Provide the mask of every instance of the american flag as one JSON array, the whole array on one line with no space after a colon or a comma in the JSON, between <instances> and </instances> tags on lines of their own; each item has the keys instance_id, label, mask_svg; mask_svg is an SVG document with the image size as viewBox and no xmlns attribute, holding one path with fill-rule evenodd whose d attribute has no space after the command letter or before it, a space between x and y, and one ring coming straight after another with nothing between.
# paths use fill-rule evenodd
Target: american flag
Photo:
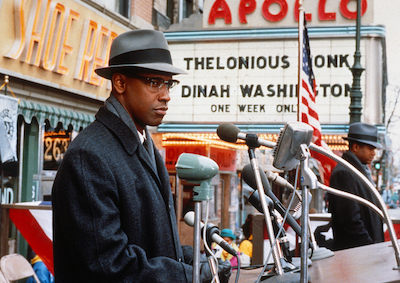
<instances>
[{"instance_id":1,"label":"american flag","mask_svg":"<svg viewBox=\"0 0 400 283\"><path fill-rule=\"evenodd\" d=\"M298 115L299 121L309 124L314 129L313 133L312 142L319 146L321 146L328 150L330 150L328 146L322 140L321 127L317 110L316 97L316 86L314 74L312 68L312 61L309 41L305 18L303 14L303 17L299 17L299 19L304 19L303 25L299 24L299 49L300 47L299 56L301 53L301 58L299 70L299 103L298 107L299 111ZM319 169L321 173L321 178L325 185L329 185L329 179L333 168L337 163L327 157L316 152L311 151L311 155L319 162ZM304 10L299 12L304 14Z\"/></svg>"},{"instance_id":2,"label":"american flag","mask_svg":"<svg viewBox=\"0 0 400 283\"><path fill-rule=\"evenodd\" d=\"M315 100L316 96L316 86L314 74L312 68L312 63L311 58L309 41L305 18L302 32L303 34L301 58L302 58L302 63L300 71L300 83L301 85L299 93L300 97L299 102L299 113L300 121L309 124L314 129L313 136L313 142L317 145L321 146L321 126L319 120L318 114L316 110L316 104Z\"/></svg>"}]
</instances>

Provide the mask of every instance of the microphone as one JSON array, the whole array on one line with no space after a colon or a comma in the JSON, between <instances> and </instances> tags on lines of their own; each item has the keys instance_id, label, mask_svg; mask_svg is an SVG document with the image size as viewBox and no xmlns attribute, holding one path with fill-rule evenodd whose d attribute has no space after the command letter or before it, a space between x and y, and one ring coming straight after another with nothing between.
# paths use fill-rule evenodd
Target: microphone
<instances>
[{"instance_id":1,"label":"microphone","mask_svg":"<svg viewBox=\"0 0 400 283\"><path fill-rule=\"evenodd\" d=\"M221 140L232 143L236 143L238 139L246 141L246 145L247 144L252 147L258 147L262 145L271 148L275 147L275 143L270 141L258 138L258 136L254 134L249 134L241 132L239 128L231 123L223 123L218 126L217 130L217 134Z\"/></svg>"},{"instance_id":2,"label":"microphone","mask_svg":"<svg viewBox=\"0 0 400 283\"><path fill-rule=\"evenodd\" d=\"M270 171L267 171L266 173L267 179L271 181L282 187L288 188L289 189L294 190L294 188L292 184L290 183L285 179L277 174Z\"/></svg>"},{"instance_id":3,"label":"microphone","mask_svg":"<svg viewBox=\"0 0 400 283\"><path fill-rule=\"evenodd\" d=\"M258 190L254 190L251 188L247 186L243 186L242 191L243 191L243 195L247 198L250 203L255 208L261 213L264 213L261 203L261 201ZM273 202L268 196L264 195L267 204L270 210L271 210L275 207L274 206Z\"/></svg>"},{"instance_id":4,"label":"microphone","mask_svg":"<svg viewBox=\"0 0 400 283\"><path fill-rule=\"evenodd\" d=\"M242 190L244 195L252 205L255 208L261 213L263 214L264 212L261 203L258 190L254 190L248 186L243 186ZM270 211L271 214L274 208L274 204L273 202L268 196L264 195L267 203L267 205ZM278 223L279 222L274 222L274 230L277 234L277 231L281 228ZM282 230L282 234L286 236L285 230Z\"/></svg>"},{"instance_id":5,"label":"microphone","mask_svg":"<svg viewBox=\"0 0 400 283\"><path fill-rule=\"evenodd\" d=\"M276 168L284 170L289 171L295 168L299 162L299 159L296 158L300 149L300 145L305 144L308 146L311 142L312 137L313 133L313 128L309 125L305 123L301 122L288 122L283 129L281 129L276 145L274 148L273 153L274 158L273 165Z\"/></svg>"},{"instance_id":6,"label":"microphone","mask_svg":"<svg viewBox=\"0 0 400 283\"><path fill-rule=\"evenodd\" d=\"M298 195L294 194L294 199L291 206L290 207L288 203L287 210L288 208L289 212L293 217L296 220L300 218L302 213L302 204L301 200ZM290 201L293 197L293 193L290 193L288 197L288 198ZM311 195L311 194L312 193L308 194Z\"/></svg>"},{"instance_id":7,"label":"microphone","mask_svg":"<svg viewBox=\"0 0 400 283\"><path fill-rule=\"evenodd\" d=\"M274 208L280 213L283 218L286 213L286 209L280 201L274 194L271 189L269 182L263 170L259 169L263 185L265 192L269 198L273 200L274 204ZM257 190L257 185L255 180L255 176L251 164L247 164L242 171L242 177L245 182L253 189ZM298 235L301 235L301 227L296 221L291 214L288 214L286 219L288 223Z\"/></svg>"},{"instance_id":8,"label":"microphone","mask_svg":"<svg viewBox=\"0 0 400 283\"><path fill-rule=\"evenodd\" d=\"M268 179L269 180L282 187L288 188L288 189L292 190L292 192L288 197L289 200L292 199L293 192L295 193L295 197L293 202L291 206L286 208L290 211L289 212L296 220L300 218L301 216L301 206L302 208L301 196L295 189L292 184L291 185L288 181L277 174L267 170L266 175ZM310 192L309 194L309 202L310 204L312 198L312 194Z\"/></svg>"},{"instance_id":9,"label":"microphone","mask_svg":"<svg viewBox=\"0 0 400 283\"><path fill-rule=\"evenodd\" d=\"M216 243L220 246L226 251L232 255L237 257L238 255L231 245L230 245L219 235L219 231L216 225L209 223L207 226L207 231L211 230L211 237L212 241ZM185 214L184 219L186 224L192 227L194 226L194 222L195 214L193 211L190 211ZM200 222L201 229L203 229L205 225L204 224L203 222Z\"/></svg>"}]
</instances>

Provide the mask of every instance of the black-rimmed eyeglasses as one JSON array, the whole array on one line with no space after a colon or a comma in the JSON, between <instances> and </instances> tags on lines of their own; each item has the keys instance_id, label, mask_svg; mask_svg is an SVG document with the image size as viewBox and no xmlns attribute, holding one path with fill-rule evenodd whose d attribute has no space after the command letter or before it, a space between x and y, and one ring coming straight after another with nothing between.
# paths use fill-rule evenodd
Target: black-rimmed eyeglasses
<instances>
[{"instance_id":1,"label":"black-rimmed eyeglasses","mask_svg":"<svg viewBox=\"0 0 400 283\"><path fill-rule=\"evenodd\" d=\"M155 77L151 78L142 76L137 74L131 74L127 75L130 77L134 77L140 79L146 80L148 83L148 87L149 91L156 93L156 92L160 91L164 84L168 91L170 91L180 83L178 80L163 80L165 79L159 77Z\"/></svg>"}]
</instances>

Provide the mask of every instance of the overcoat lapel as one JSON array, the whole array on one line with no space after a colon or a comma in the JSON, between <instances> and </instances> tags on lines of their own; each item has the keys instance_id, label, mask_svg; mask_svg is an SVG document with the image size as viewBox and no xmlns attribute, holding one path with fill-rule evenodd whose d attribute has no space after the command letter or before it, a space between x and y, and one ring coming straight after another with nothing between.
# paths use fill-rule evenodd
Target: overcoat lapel
<instances>
[{"instance_id":1,"label":"overcoat lapel","mask_svg":"<svg viewBox=\"0 0 400 283\"><path fill-rule=\"evenodd\" d=\"M160 188L161 190L162 185L158 175L156 165L154 161L153 163L151 156L143 146L138 146L139 155L138 153L138 155L140 160L148 169Z\"/></svg>"},{"instance_id":2,"label":"overcoat lapel","mask_svg":"<svg viewBox=\"0 0 400 283\"><path fill-rule=\"evenodd\" d=\"M163 198L166 204L168 204L168 195L165 194L165 187L161 181L157 172L157 168L153 164L150 158L149 154L143 146L139 146L140 140L137 133L133 133L127 125L121 121L122 120L104 107L101 107L96 115L96 119L103 124L118 137L128 154L133 155L135 151L138 151L138 156L142 164L144 164L147 169L156 183ZM156 164L158 159L162 159L157 151Z\"/></svg>"}]
</instances>

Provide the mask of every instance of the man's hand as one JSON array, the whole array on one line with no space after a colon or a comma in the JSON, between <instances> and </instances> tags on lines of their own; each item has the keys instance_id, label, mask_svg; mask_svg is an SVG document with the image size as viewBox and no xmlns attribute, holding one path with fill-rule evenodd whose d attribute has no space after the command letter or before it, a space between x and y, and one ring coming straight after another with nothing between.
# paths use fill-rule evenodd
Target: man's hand
<instances>
[{"instance_id":1,"label":"man's hand","mask_svg":"<svg viewBox=\"0 0 400 283\"><path fill-rule=\"evenodd\" d=\"M222 259L219 259L218 268L218 274L220 281L220 283L228 283L231 275L231 264L229 260L222 261Z\"/></svg>"},{"instance_id":2,"label":"man's hand","mask_svg":"<svg viewBox=\"0 0 400 283\"><path fill-rule=\"evenodd\" d=\"M205 255L202 254L200 258L200 282L204 283L208 283L212 281L213 277L208 261ZM229 260L223 261L221 260L223 259L218 259L218 275L220 282L221 283L228 283L231 273L231 265Z\"/></svg>"}]
</instances>

